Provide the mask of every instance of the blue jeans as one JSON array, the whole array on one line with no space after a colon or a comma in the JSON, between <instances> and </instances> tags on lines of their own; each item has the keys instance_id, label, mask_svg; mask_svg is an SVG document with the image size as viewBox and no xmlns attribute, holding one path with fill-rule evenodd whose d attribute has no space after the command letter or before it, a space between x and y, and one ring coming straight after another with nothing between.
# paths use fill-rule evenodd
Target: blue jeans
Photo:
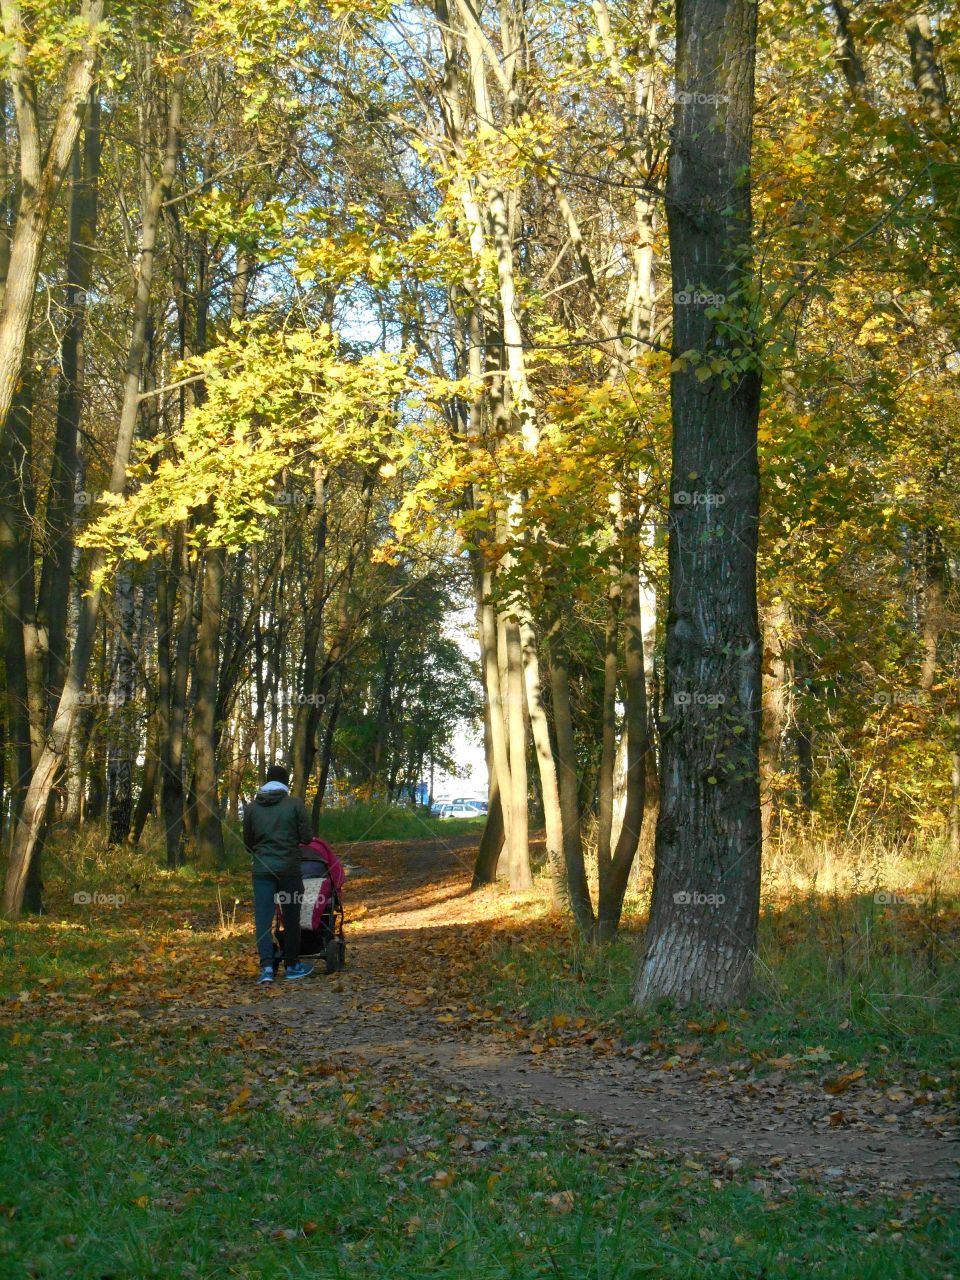
<instances>
[{"instance_id":1,"label":"blue jeans","mask_svg":"<svg viewBox=\"0 0 960 1280\"><path fill-rule=\"evenodd\" d=\"M258 869L253 875L254 915L258 955L262 966L273 964L273 926L276 908L275 895L282 894L280 901L283 915L284 963L287 968L298 963L300 952L300 912L304 888L302 876L299 869L284 873L270 873Z\"/></svg>"}]
</instances>

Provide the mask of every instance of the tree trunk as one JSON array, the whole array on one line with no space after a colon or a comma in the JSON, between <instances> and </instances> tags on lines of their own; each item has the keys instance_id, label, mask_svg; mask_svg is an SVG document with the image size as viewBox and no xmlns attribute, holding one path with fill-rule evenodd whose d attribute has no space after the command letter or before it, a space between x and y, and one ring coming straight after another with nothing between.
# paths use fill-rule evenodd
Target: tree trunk
<instances>
[{"instance_id":1,"label":"tree trunk","mask_svg":"<svg viewBox=\"0 0 960 1280\"><path fill-rule=\"evenodd\" d=\"M158 577L157 602L158 646L158 705L160 748L160 800L168 869L175 869L182 862L184 833L184 794L183 761L185 735L187 688L193 637L194 599L194 579L183 545L182 535L175 535L169 563L163 566ZM180 622L174 647L172 640L175 624L178 579L183 583Z\"/></svg>"},{"instance_id":2,"label":"tree trunk","mask_svg":"<svg viewBox=\"0 0 960 1280\"><path fill-rule=\"evenodd\" d=\"M624 680L626 751L625 806L617 838L607 862L599 862L597 936L601 942L615 937L619 926L627 885L640 840L645 804L646 765L648 752L646 682L639 568L632 553L631 544L636 533L636 524L631 520L627 545L630 567L624 570L621 584L624 632Z\"/></svg>"},{"instance_id":3,"label":"tree trunk","mask_svg":"<svg viewBox=\"0 0 960 1280\"><path fill-rule=\"evenodd\" d=\"M7 447L0 456L0 588L3 606L3 639L5 703L10 774L10 815L13 829L19 817L30 779L36 752L34 734L38 726L32 722L24 619L29 619L33 611L32 506L24 491L23 479L31 464L30 425L33 409L30 384L24 383L10 413ZM26 909L34 913L40 909L39 891L40 869L37 864L25 902Z\"/></svg>"},{"instance_id":4,"label":"tree trunk","mask_svg":"<svg viewBox=\"0 0 960 1280\"><path fill-rule=\"evenodd\" d=\"M82 149L79 144L74 151L69 214L69 242L67 247L65 306L67 322L61 342L56 424L45 519L45 547L38 598L38 619L46 637L45 718L49 722L62 689L68 654L67 630L71 572L73 567L78 473L78 439L83 409L84 351L88 292L93 280L93 252L97 231L100 154L100 108L98 96L91 92Z\"/></svg>"},{"instance_id":5,"label":"tree trunk","mask_svg":"<svg viewBox=\"0 0 960 1280\"><path fill-rule=\"evenodd\" d=\"M576 922L583 936L592 939L594 932L594 915L586 873L583 852L576 749L570 703L568 666L560 645L554 640L550 646L551 691L557 744L559 798L562 816L563 849L570 906Z\"/></svg>"},{"instance_id":6,"label":"tree trunk","mask_svg":"<svg viewBox=\"0 0 960 1280\"><path fill-rule=\"evenodd\" d=\"M484 684L485 697L484 714L484 745L488 779L488 812L478 847L471 888L495 883L499 862L505 839L503 807L493 754L491 723L491 700ZM430 804L433 804L433 781L431 764ZM485 671L485 663L480 665Z\"/></svg>"},{"instance_id":7,"label":"tree trunk","mask_svg":"<svg viewBox=\"0 0 960 1280\"><path fill-rule=\"evenodd\" d=\"M777 600L770 608L765 619L763 646L764 659L762 673L762 723L760 749L761 817L763 848L769 848L776 808L781 742L785 723L787 683L784 651L788 621L786 606L782 600Z\"/></svg>"},{"instance_id":8,"label":"tree trunk","mask_svg":"<svg viewBox=\"0 0 960 1280\"><path fill-rule=\"evenodd\" d=\"M204 557L199 625L194 676L193 741L194 782L191 803L194 835L199 865L206 869L219 869L226 865L217 779L217 738L216 715L219 670L218 649L226 553L223 548L208 548Z\"/></svg>"},{"instance_id":9,"label":"tree trunk","mask_svg":"<svg viewBox=\"0 0 960 1280\"><path fill-rule=\"evenodd\" d=\"M516 618L506 617L501 625L507 676L507 700L506 715L510 762L510 791L506 798L510 811L510 839L508 847L508 871L511 890L517 892L530 889L533 883L529 855L528 818L528 786L526 752L527 739L524 715L525 697L524 693L520 631Z\"/></svg>"},{"instance_id":10,"label":"tree trunk","mask_svg":"<svg viewBox=\"0 0 960 1280\"><path fill-rule=\"evenodd\" d=\"M484 569L481 582L480 629L481 659L484 669L484 684L489 712L491 749L501 803L505 845L508 851L511 847L511 830L512 810L509 799L511 792L509 750L504 712L499 659L498 630L495 608L490 598L492 587L492 575L488 569Z\"/></svg>"},{"instance_id":11,"label":"tree trunk","mask_svg":"<svg viewBox=\"0 0 960 1280\"><path fill-rule=\"evenodd\" d=\"M54 782L83 696L83 687L94 644L99 617L101 588L94 586L83 602L69 670L42 752L34 770L17 827L4 887L3 910L10 919L19 916L26 882ZM162 172L146 199L142 223L141 246L133 324L125 369L124 392L109 488L113 494L122 494L138 416L141 361L144 352L160 212L175 179L184 78L181 72L174 76L168 115L166 144ZM105 554L96 551L91 561L91 579L105 563ZM0 421L6 409L0 396ZM84 99L90 87L85 85Z\"/></svg>"},{"instance_id":12,"label":"tree trunk","mask_svg":"<svg viewBox=\"0 0 960 1280\"><path fill-rule=\"evenodd\" d=\"M77 48L68 61L55 122L45 149L41 138L38 96L30 68L30 53L25 41L26 33L18 4L6 3L2 5L3 31L10 46L6 74L11 87L18 125L20 160L20 201L11 243L0 316L0 450L7 448L7 421L23 364L44 244L55 197L68 170L83 121L84 107L92 88L104 5L103 0L84 0L76 24Z\"/></svg>"},{"instance_id":13,"label":"tree trunk","mask_svg":"<svg viewBox=\"0 0 960 1280\"><path fill-rule=\"evenodd\" d=\"M116 652L109 726L110 730L107 763L107 792L109 823L109 844L121 844L127 840L132 819L132 796L135 741L132 717L135 692L136 665L134 659L134 584L128 569L122 569L116 574L114 595L117 618Z\"/></svg>"},{"instance_id":14,"label":"tree trunk","mask_svg":"<svg viewBox=\"0 0 960 1280\"><path fill-rule=\"evenodd\" d=\"M156 716L148 725L147 730L143 776L136 806L134 810L130 835L130 842L135 845L139 842L148 819L154 810L157 781L159 770L159 736Z\"/></svg>"},{"instance_id":15,"label":"tree trunk","mask_svg":"<svg viewBox=\"0 0 960 1280\"><path fill-rule=\"evenodd\" d=\"M761 835L758 760L761 652L756 599L756 558L759 505L757 446L760 380L754 356L734 355L733 346L749 346L752 318L750 167L756 8L752 0L677 0L676 109L668 173L667 205L674 295L674 357L691 350L720 363L723 372L698 380L699 362L683 362L671 377L673 436L669 556L670 598L666 637L663 766L651 912L634 995L640 1005L668 996L680 1003L726 1004L741 1000L751 980L759 907ZM691 294L720 294L739 310L740 323L723 330Z\"/></svg>"},{"instance_id":16,"label":"tree trunk","mask_svg":"<svg viewBox=\"0 0 960 1280\"><path fill-rule=\"evenodd\" d=\"M529 618L521 617L519 625L526 703L538 768L545 827L546 860L554 903L565 901L567 896L562 843L562 816L560 806L557 774L546 711L544 706L537 638Z\"/></svg>"}]
</instances>

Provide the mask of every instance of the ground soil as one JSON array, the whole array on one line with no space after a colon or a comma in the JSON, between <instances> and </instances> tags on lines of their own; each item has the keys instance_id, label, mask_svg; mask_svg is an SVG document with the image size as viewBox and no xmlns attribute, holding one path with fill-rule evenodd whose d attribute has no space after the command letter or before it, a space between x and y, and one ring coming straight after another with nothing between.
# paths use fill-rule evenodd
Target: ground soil
<instances>
[{"instance_id":1,"label":"ground soil","mask_svg":"<svg viewBox=\"0 0 960 1280\"><path fill-rule=\"evenodd\" d=\"M295 1061L331 1056L394 1082L408 1078L477 1092L516 1112L565 1114L571 1125L599 1126L623 1149L753 1174L761 1187L802 1177L862 1191L925 1189L948 1201L958 1198L960 1159L954 1115L898 1097L901 1091L859 1080L839 1099L826 1092L820 1079L793 1079L791 1072L758 1073L751 1064L708 1061L693 1049L678 1063L640 1043L631 1046L605 1036L552 1037L554 1045L488 1013L464 983L464 973L481 966L498 936L522 933L524 918L549 910L545 902L513 897L497 887L471 893L472 850L470 839L353 845L346 855L351 868L346 890L348 966L333 978L318 972L303 982L257 988L251 975L236 984L235 999L195 1011L197 1017L243 1035L275 1041Z\"/></svg>"}]
</instances>

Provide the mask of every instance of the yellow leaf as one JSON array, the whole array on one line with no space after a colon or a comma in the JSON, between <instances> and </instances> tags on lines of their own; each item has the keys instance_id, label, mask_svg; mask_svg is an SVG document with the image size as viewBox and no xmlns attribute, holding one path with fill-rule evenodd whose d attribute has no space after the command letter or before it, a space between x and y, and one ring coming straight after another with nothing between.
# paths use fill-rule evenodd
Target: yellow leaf
<instances>
[{"instance_id":1,"label":"yellow leaf","mask_svg":"<svg viewBox=\"0 0 960 1280\"><path fill-rule=\"evenodd\" d=\"M240 1092L227 1106L225 1114L232 1115L240 1111L248 1102L252 1095L252 1091L249 1087L245 1087Z\"/></svg>"}]
</instances>

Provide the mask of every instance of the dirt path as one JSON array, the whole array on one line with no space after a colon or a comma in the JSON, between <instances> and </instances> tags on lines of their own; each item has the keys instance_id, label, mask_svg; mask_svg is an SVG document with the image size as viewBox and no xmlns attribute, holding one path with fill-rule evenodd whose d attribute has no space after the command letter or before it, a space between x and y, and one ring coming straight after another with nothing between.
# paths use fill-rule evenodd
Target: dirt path
<instances>
[{"instance_id":1,"label":"dirt path","mask_svg":"<svg viewBox=\"0 0 960 1280\"><path fill-rule=\"evenodd\" d=\"M665 1069L664 1057L641 1045L622 1046L600 1036L594 1044L534 1042L488 1018L463 985L463 970L450 959L470 952L480 964L495 931L511 933L511 917L530 912L532 903L493 890L469 894L470 840L358 845L344 852L352 869L348 884L348 969L336 978L313 977L303 984L245 991L234 1004L195 1013L257 1039L283 1037L284 1050L301 1059L331 1058L363 1064L373 1073L394 1079L412 1077L491 1096L509 1109L569 1112L574 1124L598 1124L630 1152L651 1144L659 1153L706 1161L719 1171L754 1170L761 1187L802 1175L874 1191L922 1186L952 1200L960 1194L960 1148L956 1141L956 1118L929 1107L904 1106L896 1094L859 1081L841 1101L828 1095L816 1081L795 1081L781 1072L757 1078L750 1063L716 1064L694 1057Z\"/></svg>"}]
</instances>

